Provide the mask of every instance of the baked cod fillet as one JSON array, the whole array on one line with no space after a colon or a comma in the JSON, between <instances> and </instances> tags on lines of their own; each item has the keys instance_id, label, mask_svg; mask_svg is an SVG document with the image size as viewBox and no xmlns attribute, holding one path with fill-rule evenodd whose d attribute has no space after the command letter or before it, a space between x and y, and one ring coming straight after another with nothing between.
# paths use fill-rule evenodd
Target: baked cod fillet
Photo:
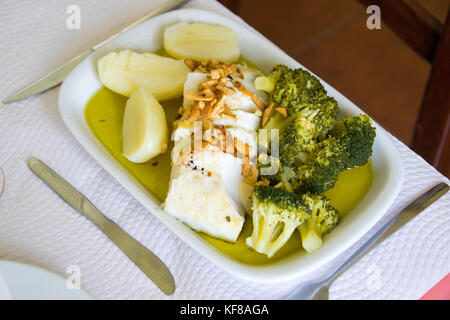
<instances>
[{"instance_id":1,"label":"baked cod fillet","mask_svg":"<svg viewBox=\"0 0 450 320\"><path fill-rule=\"evenodd\" d=\"M244 220L244 213L239 206L228 193L222 180L221 175L213 172L209 174L205 173L198 169L194 170L190 166L178 165L172 168L169 192L164 205L164 210L178 219L184 222L194 229L208 234L215 237L230 241L235 241L240 233Z\"/></svg>"},{"instance_id":2,"label":"baked cod fillet","mask_svg":"<svg viewBox=\"0 0 450 320\"><path fill-rule=\"evenodd\" d=\"M163 207L165 211L188 225L195 230L232 242L238 238L245 220L247 193L243 197L242 184L258 171L253 165L257 149L256 130L259 126L261 115L261 107L257 104L264 104L264 94L260 91L257 96L253 84L254 78L261 74L256 70L241 66L220 63L211 59L207 64L198 66L188 76L184 86L184 99L179 118L176 122L176 128L172 134L174 145L172 152L172 168L168 194Z\"/></svg>"}]
</instances>

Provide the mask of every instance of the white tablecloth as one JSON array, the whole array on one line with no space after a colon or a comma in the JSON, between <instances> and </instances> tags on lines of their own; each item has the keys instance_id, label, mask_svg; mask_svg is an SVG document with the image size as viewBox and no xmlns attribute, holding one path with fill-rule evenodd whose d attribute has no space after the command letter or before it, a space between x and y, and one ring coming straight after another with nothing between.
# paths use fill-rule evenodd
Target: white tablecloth
<instances>
[{"instance_id":1,"label":"white tablecloth","mask_svg":"<svg viewBox=\"0 0 450 320\"><path fill-rule=\"evenodd\" d=\"M306 280L318 277L334 267L358 247L358 243L325 267L301 279L273 284L248 282L235 278L201 256L162 225L89 156L70 134L60 118L57 108L58 88L32 98L13 104L0 106L0 165L6 174L6 189L0 200L0 258L34 264L46 268L66 277L68 267L74 265L80 267L82 288L97 299L281 299ZM2 0L0 4L1 51L0 62L1 77L0 100L32 81L42 76L78 53L105 38L114 30L135 20L163 1L76 0L57 0L35 1ZM447 194L401 229L339 278L331 288L331 299L417 299L449 272L450 224L450 194ZM94 202L98 208L159 256L168 266L176 278L177 290L173 296L167 297L94 226L74 211L29 171L24 162L32 156L42 159ZM396 145L401 152L405 168L405 179L399 196L384 217L383 221L395 214L410 201L437 182L449 181L394 137ZM203 8L221 13L244 24L242 20L214 1L198 0L188 3L187 7ZM67 6L75 3L81 8L81 29L70 30L66 28ZM366 237L378 229L378 223Z\"/></svg>"}]
</instances>

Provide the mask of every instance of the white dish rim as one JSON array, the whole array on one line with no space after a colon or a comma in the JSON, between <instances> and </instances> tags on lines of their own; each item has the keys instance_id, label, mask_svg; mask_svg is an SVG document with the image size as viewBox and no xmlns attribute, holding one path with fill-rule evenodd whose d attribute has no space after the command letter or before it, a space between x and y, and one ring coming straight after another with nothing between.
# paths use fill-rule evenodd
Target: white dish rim
<instances>
[{"instance_id":1,"label":"white dish rim","mask_svg":"<svg viewBox=\"0 0 450 320\"><path fill-rule=\"evenodd\" d=\"M74 287L70 288L67 284L68 280L53 272L37 266L8 260L0 260L0 276L6 284L12 300L52 300L56 299L67 300L94 300L91 296L82 289Z\"/></svg>"},{"instance_id":2,"label":"white dish rim","mask_svg":"<svg viewBox=\"0 0 450 320\"><path fill-rule=\"evenodd\" d=\"M268 282L285 280L302 276L321 267L335 258L364 236L383 216L398 194L402 184L404 170L399 152L391 139L381 126L375 123L377 134L375 141L372 162L374 173L374 180L367 194L357 206L327 238L322 248L310 255L300 251L276 262L263 265L251 265L233 259L217 249L192 230L160 209L158 200L141 185L103 146L92 133L84 117L84 108L88 100L101 86L96 73L96 60L108 52L121 49L129 49L137 51L154 51L162 47L162 27L178 21L196 21L224 25L236 31L243 55L256 65L267 71L276 63L285 64L293 68L300 67L307 69L259 34L236 22L219 14L200 9L180 9L163 14L144 22L116 38L90 55L74 69L61 86L58 101L60 114L64 122L73 135L89 154L147 209L177 236L209 260L235 276L249 280ZM321 79L329 94L337 99L341 111L346 114L355 114L363 113L358 107ZM259 56L254 49L256 44L263 49L257 52L264 52L264 56Z\"/></svg>"}]
</instances>

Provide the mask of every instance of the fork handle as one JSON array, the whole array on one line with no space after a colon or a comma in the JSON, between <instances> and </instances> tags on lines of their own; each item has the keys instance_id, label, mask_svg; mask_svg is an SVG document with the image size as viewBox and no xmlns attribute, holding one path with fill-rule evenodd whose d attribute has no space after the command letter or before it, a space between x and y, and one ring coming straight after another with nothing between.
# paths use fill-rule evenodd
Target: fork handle
<instances>
[{"instance_id":1,"label":"fork handle","mask_svg":"<svg viewBox=\"0 0 450 320\"><path fill-rule=\"evenodd\" d=\"M399 213L392 218L381 228L373 235L353 254L335 271L324 281L322 285L312 298L314 300L327 300L329 288L336 278L337 278L371 251L387 238L394 233L401 227L437 200L449 190L449 186L445 183L441 182L423 194L412 202Z\"/></svg>"}]
</instances>

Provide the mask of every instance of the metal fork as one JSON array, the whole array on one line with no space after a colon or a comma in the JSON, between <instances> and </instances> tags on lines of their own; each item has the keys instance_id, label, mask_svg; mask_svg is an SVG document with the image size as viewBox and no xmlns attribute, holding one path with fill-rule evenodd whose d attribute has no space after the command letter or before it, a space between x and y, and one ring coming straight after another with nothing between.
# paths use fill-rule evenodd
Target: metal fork
<instances>
[{"instance_id":1,"label":"metal fork","mask_svg":"<svg viewBox=\"0 0 450 320\"><path fill-rule=\"evenodd\" d=\"M392 218L381 228L373 235L354 253L337 269L330 275L324 279L317 281L308 283L302 287L296 290L286 298L290 300L329 300L329 288L335 280L343 273L360 260L387 238L394 233L401 227L437 200L449 190L449 186L445 183L439 183L416 199L412 202L399 213Z\"/></svg>"}]
</instances>

